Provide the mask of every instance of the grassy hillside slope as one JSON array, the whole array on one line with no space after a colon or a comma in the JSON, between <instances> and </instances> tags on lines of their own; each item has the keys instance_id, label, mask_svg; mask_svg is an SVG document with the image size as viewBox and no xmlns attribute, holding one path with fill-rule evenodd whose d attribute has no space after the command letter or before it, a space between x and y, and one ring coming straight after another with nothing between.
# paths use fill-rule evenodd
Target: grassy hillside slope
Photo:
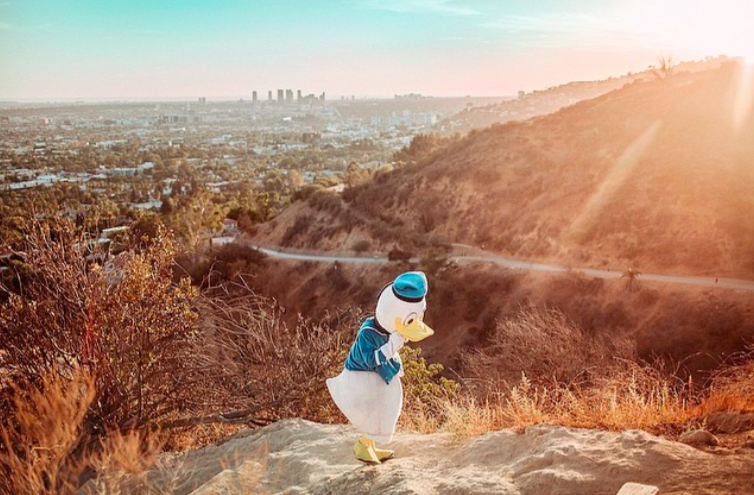
<instances>
[{"instance_id":1,"label":"grassy hillside slope","mask_svg":"<svg viewBox=\"0 0 754 495\"><path fill-rule=\"evenodd\" d=\"M586 101L545 117L493 127L479 131L415 164L377 177L373 181L346 192L344 199L357 216L378 219L402 231L434 234L447 241L471 243L522 258L546 259L595 266L635 267L656 271L749 277L754 276L754 118L747 107L754 85L744 82L740 65L728 64L720 69L692 74L680 74L649 82L638 82L593 100Z\"/></svg>"}]
</instances>

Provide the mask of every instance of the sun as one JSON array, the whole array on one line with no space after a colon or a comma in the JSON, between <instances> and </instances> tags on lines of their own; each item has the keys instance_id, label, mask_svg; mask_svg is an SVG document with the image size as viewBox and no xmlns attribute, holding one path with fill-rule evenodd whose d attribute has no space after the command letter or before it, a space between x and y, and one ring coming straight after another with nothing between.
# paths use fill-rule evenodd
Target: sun
<instances>
[{"instance_id":1,"label":"sun","mask_svg":"<svg viewBox=\"0 0 754 495\"><path fill-rule=\"evenodd\" d=\"M670 55L677 61L702 58L708 56L726 55L743 61L739 76L735 82L735 97L731 117L734 130L739 133L754 111L754 31L749 27L754 16L754 3L750 0L719 0L704 2L690 2L686 0L634 0L625 19L624 29L642 41L643 47L648 50L655 50L658 55Z\"/></svg>"}]
</instances>

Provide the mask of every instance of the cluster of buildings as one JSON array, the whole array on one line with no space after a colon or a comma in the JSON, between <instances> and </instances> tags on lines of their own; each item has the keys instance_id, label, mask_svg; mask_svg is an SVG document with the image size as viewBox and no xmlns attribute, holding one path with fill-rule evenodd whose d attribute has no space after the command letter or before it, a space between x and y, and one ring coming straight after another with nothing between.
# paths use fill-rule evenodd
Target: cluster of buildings
<instances>
[{"instance_id":1,"label":"cluster of buildings","mask_svg":"<svg viewBox=\"0 0 754 495\"><path fill-rule=\"evenodd\" d=\"M57 183L78 183L81 190L88 190L86 183L93 181L104 181L116 177L134 177L154 168L154 162L145 162L136 167L121 167L111 168L99 167L97 173L60 171L52 172L45 168L41 169L13 168L0 171L0 191L7 191L27 189L44 186L49 187Z\"/></svg>"},{"instance_id":2,"label":"cluster of buildings","mask_svg":"<svg viewBox=\"0 0 754 495\"><path fill-rule=\"evenodd\" d=\"M310 94L304 95L300 89L296 90L296 95L294 100L294 91L291 89L277 89L276 94L276 98L272 90L268 90L266 102L270 104L275 103L279 105L308 104L310 105L315 103L324 104L326 100L326 96L325 91L318 95ZM253 90L251 102L256 105L262 102L259 94L257 90ZM200 106L207 106L207 101L206 97L201 97L197 100Z\"/></svg>"},{"instance_id":3,"label":"cluster of buildings","mask_svg":"<svg viewBox=\"0 0 754 495\"><path fill-rule=\"evenodd\" d=\"M430 127L436 124L439 120L439 113L435 112L426 112L414 113L410 110L404 110L399 112L397 111L392 112L388 115L373 115L370 119L370 124L374 126L386 127L403 126Z\"/></svg>"}]
</instances>

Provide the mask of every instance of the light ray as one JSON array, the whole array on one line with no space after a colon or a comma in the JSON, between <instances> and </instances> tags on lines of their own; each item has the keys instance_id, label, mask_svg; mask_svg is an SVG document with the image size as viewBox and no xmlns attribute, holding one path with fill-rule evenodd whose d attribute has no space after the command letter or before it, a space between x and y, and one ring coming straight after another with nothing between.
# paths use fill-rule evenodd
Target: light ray
<instances>
[{"instance_id":1,"label":"light ray","mask_svg":"<svg viewBox=\"0 0 754 495\"><path fill-rule=\"evenodd\" d=\"M740 75L737 85L733 111L733 128L736 133L740 132L744 124L748 119L751 113L754 102L754 67L751 60L747 60L741 64Z\"/></svg>"},{"instance_id":2,"label":"light ray","mask_svg":"<svg viewBox=\"0 0 754 495\"><path fill-rule=\"evenodd\" d=\"M645 151L657 135L663 124L658 121L653 124L631 143L619 158L600 186L587 202L583 210L575 219L563 235L564 240L578 242L590 231L599 215L608 202L625 182Z\"/></svg>"}]
</instances>

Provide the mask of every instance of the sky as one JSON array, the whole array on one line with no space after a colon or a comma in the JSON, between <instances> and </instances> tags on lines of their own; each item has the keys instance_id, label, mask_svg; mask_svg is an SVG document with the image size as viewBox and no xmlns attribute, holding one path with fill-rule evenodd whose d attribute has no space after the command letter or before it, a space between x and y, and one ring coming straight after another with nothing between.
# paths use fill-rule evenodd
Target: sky
<instances>
[{"instance_id":1,"label":"sky","mask_svg":"<svg viewBox=\"0 0 754 495\"><path fill-rule=\"evenodd\" d=\"M662 56L671 56L676 60L688 60L724 54L754 58L754 30L749 27L754 15L753 0L391 0L0 0L0 99L207 98L249 97L254 89L264 98L269 90L281 88L301 89L304 94L327 92L328 98L343 95L385 97L412 92L436 96L503 96L577 80L599 79L644 69Z\"/></svg>"}]
</instances>

